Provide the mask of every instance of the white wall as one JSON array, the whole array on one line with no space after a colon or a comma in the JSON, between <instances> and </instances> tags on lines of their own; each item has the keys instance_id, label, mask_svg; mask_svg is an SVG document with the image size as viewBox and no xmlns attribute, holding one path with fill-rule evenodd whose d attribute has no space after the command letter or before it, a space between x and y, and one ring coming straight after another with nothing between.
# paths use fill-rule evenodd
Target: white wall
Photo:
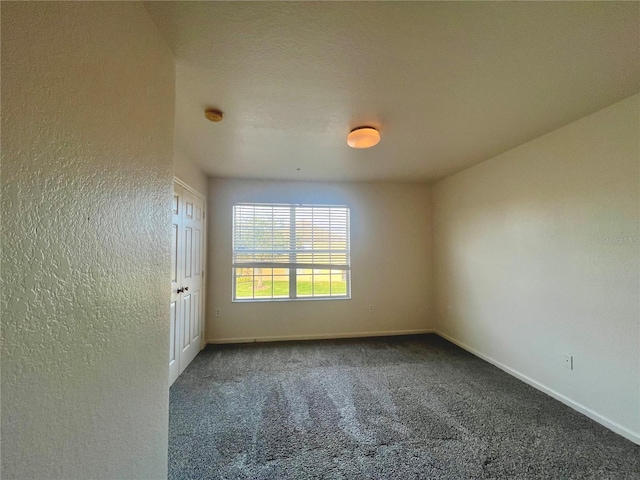
<instances>
[{"instance_id":1,"label":"white wall","mask_svg":"<svg viewBox=\"0 0 640 480\"><path fill-rule=\"evenodd\" d=\"M174 176L189 186L197 192L206 197L208 190L208 176L182 151L176 147L174 151L173 164Z\"/></svg>"},{"instance_id":2,"label":"white wall","mask_svg":"<svg viewBox=\"0 0 640 480\"><path fill-rule=\"evenodd\" d=\"M237 340L242 341L290 338L315 338L423 331L431 327L431 270L430 235L430 186L418 184L387 184L341 183L337 184L211 179L209 195L209 263L207 331L208 341L219 342ZM352 299L348 300L316 300L251 303L232 303L232 205L237 202L262 202L344 204L351 208ZM221 309L221 317L215 317L215 308ZM374 304L374 311L370 313L368 307Z\"/></svg>"},{"instance_id":3,"label":"white wall","mask_svg":"<svg viewBox=\"0 0 640 480\"><path fill-rule=\"evenodd\" d=\"M139 3L51 2L2 2L2 341L2 479L100 479L167 478L169 297L171 232L170 227L174 101L174 60L143 7Z\"/></svg>"},{"instance_id":4,"label":"white wall","mask_svg":"<svg viewBox=\"0 0 640 480\"><path fill-rule=\"evenodd\" d=\"M640 304L639 233L640 96L634 96L442 181L433 187L434 229L434 272L437 289L437 314L439 331L470 349L524 377L636 442L640 441ZM563 367L563 353L575 356L575 369L571 372Z\"/></svg>"}]
</instances>

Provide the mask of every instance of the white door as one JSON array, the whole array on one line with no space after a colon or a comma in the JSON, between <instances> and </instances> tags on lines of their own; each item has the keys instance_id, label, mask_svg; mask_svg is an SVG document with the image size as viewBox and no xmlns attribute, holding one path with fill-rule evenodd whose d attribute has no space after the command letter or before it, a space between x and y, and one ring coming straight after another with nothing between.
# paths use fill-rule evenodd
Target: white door
<instances>
[{"instance_id":1,"label":"white door","mask_svg":"<svg viewBox=\"0 0 640 480\"><path fill-rule=\"evenodd\" d=\"M201 348L203 331L204 297L203 289L204 265L204 199L177 183L174 186L173 244L172 251L172 281L170 355L170 385L195 357Z\"/></svg>"},{"instance_id":2,"label":"white door","mask_svg":"<svg viewBox=\"0 0 640 480\"><path fill-rule=\"evenodd\" d=\"M203 303L202 281L203 271L203 244L204 234L203 225L204 201L184 188L183 192L184 204L183 231L183 250L182 287L184 291L181 295L181 307L182 319L180 361L180 373L184 370L198 353L201 346Z\"/></svg>"}]
</instances>

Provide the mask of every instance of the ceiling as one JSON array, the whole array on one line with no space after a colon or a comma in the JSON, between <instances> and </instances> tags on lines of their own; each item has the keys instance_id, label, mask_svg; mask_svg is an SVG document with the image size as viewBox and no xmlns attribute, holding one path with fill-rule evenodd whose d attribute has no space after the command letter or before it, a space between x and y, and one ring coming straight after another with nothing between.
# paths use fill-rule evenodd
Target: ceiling
<instances>
[{"instance_id":1,"label":"ceiling","mask_svg":"<svg viewBox=\"0 0 640 480\"><path fill-rule=\"evenodd\" d=\"M176 56L176 147L211 176L293 180L369 181L434 181L494 156L640 91L640 3L584 2L148 2L144 5ZM362 125L378 127L382 142L368 150L353 150L346 145L348 131ZM203 115L206 107L218 107L226 115L221 123L209 123Z\"/></svg>"}]
</instances>

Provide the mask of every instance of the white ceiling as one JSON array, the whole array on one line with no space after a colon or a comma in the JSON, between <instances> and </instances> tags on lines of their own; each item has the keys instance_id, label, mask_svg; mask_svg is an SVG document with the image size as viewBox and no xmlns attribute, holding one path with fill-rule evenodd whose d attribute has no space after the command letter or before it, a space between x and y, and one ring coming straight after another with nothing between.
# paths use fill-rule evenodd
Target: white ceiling
<instances>
[{"instance_id":1,"label":"white ceiling","mask_svg":"<svg viewBox=\"0 0 640 480\"><path fill-rule=\"evenodd\" d=\"M274 179L371 181L375 180L428 181L441 178L507 150L640 91L640 4L603 2L532 2L498 3L468 2L149 2L144 5L176 56L176 146L212 176ZM373 125L381 131L382 142L370 150L353 150L346 145L347 132L359 125ZM218 107L226 114L222 123L211 123L204 118L205 107Z\"/></svg>"}]
</instances>

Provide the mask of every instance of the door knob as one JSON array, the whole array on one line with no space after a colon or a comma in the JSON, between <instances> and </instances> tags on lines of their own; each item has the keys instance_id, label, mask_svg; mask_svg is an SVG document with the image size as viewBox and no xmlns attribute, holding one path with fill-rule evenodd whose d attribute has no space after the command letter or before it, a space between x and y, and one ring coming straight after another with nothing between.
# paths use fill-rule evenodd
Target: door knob
<instances>
[{"instance_id":1,"label":"door knob","mask_svg":"<svg viewBox=\"0 0 640 480\"><path fill-rule=\"evenodd\" d=\"M176 293L182 293L186 290L183 288L178 288Z\"/></svg>"},{"instance_id":2,"label":"door knob","mask_svg":"<svg viewBox=\"0 0 640 480\"><path fill-rule=\"evenodd\" d=\"M187 291L189 290L189 287L183 287L185 288L182 290Z\"/></svg>"}]
</instances>

